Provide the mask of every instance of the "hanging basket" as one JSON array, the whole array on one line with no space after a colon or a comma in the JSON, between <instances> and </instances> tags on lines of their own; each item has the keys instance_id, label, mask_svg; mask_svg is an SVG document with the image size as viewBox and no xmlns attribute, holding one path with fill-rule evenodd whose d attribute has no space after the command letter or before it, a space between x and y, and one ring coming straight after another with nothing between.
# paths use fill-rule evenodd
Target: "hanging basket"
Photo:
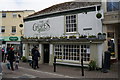
<instances>
[{"instance_id":1,"label":"hanging basket","mask_svg":"<svg viewBox=\"0 0 120 80\"><path fill-rule=\"evenodd\" d=\"M96 16L99 20L102 16L102 14L101 13L97 13Z\"/></svg>"}]
</instances>

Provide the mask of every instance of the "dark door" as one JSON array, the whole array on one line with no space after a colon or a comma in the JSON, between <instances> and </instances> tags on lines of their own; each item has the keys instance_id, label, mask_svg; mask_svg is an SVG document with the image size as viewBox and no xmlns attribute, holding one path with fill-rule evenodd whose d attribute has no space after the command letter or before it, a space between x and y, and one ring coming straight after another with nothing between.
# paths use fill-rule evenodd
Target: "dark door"
<instances>
[{"instance_id":1,"label":"dark door","mask_svg":"<svg viewBox=\"0 0 120 80\"><path fill-rule=\"evenodd\" d=\"M43 46L44 48L44 52L43 50L44 54L44 63L49 63L49 44L44 44Z\"/></svg>"}]
</instances>

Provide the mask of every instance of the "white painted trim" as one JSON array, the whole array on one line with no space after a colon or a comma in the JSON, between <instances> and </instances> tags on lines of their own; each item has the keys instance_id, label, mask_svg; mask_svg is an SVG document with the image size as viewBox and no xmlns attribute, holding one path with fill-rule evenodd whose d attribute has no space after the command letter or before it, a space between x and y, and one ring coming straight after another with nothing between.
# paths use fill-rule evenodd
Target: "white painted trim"
<instances>
[{"instance_id":1,"label":"white painted trim","mask_svg":"<svg viewBox=\"0 0 120 80\"><path fill-rule=\"evenodd\" d=\"M6 42L6 44L20 44L20 42Z\"/></svg>"}]
</instances>

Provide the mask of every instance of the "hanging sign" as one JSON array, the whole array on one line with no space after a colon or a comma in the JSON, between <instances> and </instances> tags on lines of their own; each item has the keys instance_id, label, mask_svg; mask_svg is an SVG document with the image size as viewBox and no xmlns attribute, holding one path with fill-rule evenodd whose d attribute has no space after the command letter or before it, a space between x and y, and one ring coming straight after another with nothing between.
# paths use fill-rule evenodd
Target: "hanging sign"
<instances>
[{"instance_id":1,"label":"hanging sign","mask_svg":"<svg viewBox=\"0 0 120 80\"><path fill-rule=\"evenodd\" d=\"M18 37L9 37L9 40L12 41L17 41L18 39Z\"/></svg>"}]
</instances>

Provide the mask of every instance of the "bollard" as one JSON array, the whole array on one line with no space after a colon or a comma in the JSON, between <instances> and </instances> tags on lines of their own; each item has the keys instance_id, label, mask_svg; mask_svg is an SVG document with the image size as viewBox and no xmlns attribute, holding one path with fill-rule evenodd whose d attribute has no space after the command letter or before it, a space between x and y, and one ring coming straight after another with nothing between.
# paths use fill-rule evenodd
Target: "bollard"
<instances>
[{"instance_id":1,"label":"bollard","mask_svg":"<svg viewBox=\"0 0 120 80\"><path fill-rule=\"evenodd\" d=\"M56 59L57 57L55 55L54 60L54 64L53 62L54 68L54 72L56 72Z\"/></svg>"},{"instance_id":2,"label":"bollard","mask_svg":"<svg viewBox=\"0 0 120 80\"><path fill-rule=\"evenodd\" d=\"M83 56L81 59L81 64L82 72L82 76L84 76L84 72L83 61Z\"/></svg>"}]
</instances>

